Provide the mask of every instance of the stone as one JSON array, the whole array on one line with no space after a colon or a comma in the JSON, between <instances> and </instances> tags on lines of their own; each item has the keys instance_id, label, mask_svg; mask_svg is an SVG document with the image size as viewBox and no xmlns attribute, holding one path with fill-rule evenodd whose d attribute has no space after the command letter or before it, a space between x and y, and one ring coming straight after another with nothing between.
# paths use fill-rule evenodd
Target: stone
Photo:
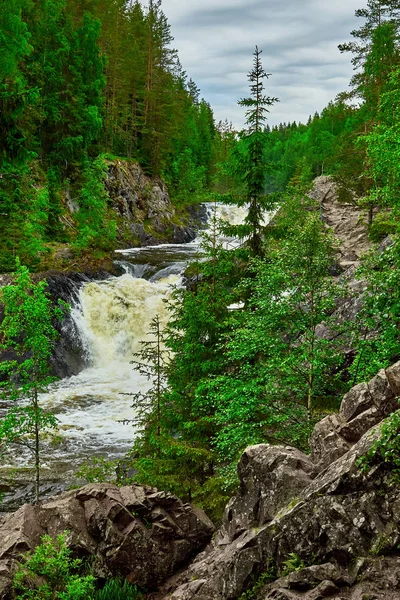
<instances>
[{"instance_id":1,"label":"stone","mask_svg":"<svg viewBox=\"0 0 400 600\"><path fill-rule=\"evenodd\" d=\"M319 469L323 469L342 456L351 448L351 444L340 434L340 430L343 424L338 415L328 415L315 426L310 438L309 443L311 450L311 459L317 465Z\"/></svg>"},{"instance_id":2,"label":"stone","mask_svg":"<svg viewBox=\"0 0 400 600\"><path fill-rule=\"evenodd\" d=\"M374 404L379 410L381 417L385 417L387 416L399 408L399 404L396 398L396 395L393 391L388 378L387 373L384 369L381 369L377 375L368 383L368 388ZM389 377L396 372L397 368L395 364L394 366L387 370L389 373ZM393 384L395 387L394 379L392 377ZM399 378L400 376L400 367L399 369Z\"/></svg>"},{"instance_id":3,"label":"stone","mask_svg":"<svg viewBox=\"0 0 400 600\"><path fill-rule=\"evenodd\" d=\"M349 422L363 412L373 407L374 403L370 392L369 387L366 383L361 383L361 384L354 386L343 398L340 409L340 417L345 421Z\"/></svg>"},{"instance_id":4,"label":"stone","mask_svg":"<svg viewBox=\"0 0 400 600\"><path fill-rule=\"evenodd\" d=\"M291 591L286 589L284 579L280 579L265 588L265 592L257 597L265 599L290 598L290 600L322 600L326 598L333 600L400 600L400 577L399 573L400 557L396 557L370 557L363 562L362 569L357 570L357 578L353 577L349 585L344 582L323 581L314 587L301 590Z\"/></svg>"},{"instance_id":5,"label":"stone","mask_svg":"<svg viewBox=\"0 0 400 600\"><path fill-rule=\"evenodd\" d=\"M175 243L189 242L193 240L204 219L205 208L187 208L179 218L183 223L179 225L172 223L176 214L176 210L170 199L167 187L160 178L156 177L151 178L146 175L138 164L131 161L115 160L108 162L108 171L105 186L110 198L110 204L117 217L117 237L120 248L128 248L139 245L144 246L161 244L166 242Z\"/></svg>"},{"instance_id":6,"label":"stone","mask_svg":"<svg viewBox=\"0 0 400 600\"><path fill-rule=\"evenodd\" d=\"M323 175L314 180L312 189L306 194L320 204L321 218L326 225L331 228L339 243L339 247L340 261L346 266L350 266L359 260L360 256L369 250L373 246L369 239L367 224L365 218L365 210L356 205L357 203L344 202L338 198L338 189L336 184L332 177Z\"/></svg>"},{"instance_id":7,"label":"stone","mask_svg":"<svg viewBox=\"0 0 400 600\"><path fill-rule=\"evenodd\" d=\"M314 588L321 583L325 581L331 581L335 585L346 586L354 583L354 579L347 573L331 562L318 565L313 565L294 572L280 579L276 583L277 587L287 588L291 590L299 591L303 592Z\"/></svg>"},{"instance_id":8,"label":"stone","mask_svg":"<svg viewBox=\"0 0 400 600\"><path fill-rule=\"evenodd\" d=\"M386 376L388 380L390 387L395 397L398 398L400 397L400 362L398 362L392 366L385 371Z\"/></svg>"},{"instance_id":9,"label":"stone","mask_svg":"<svg viewBox=\"0 0 400 600\"><path fill-rule=\"evenodd\" d=\"M349 422L341 426L339 430L341 436L347 441L351 443L355 443L361 438L364 433L377 424L383 419L379 411L376 407L372 407L354 418Z\"/></svg>"},{"instance_id":10,"label":"stone","mask_svg":"<svg viewBox=\"0 0 400 600\"><path fill-rule=\"evenodd\" d=\"M184 503L171 494L158 492L152 488L137 486L118 487L113 485L96 484L65 493L45 501L37 506L25 505L16 512L6 517L0 524L0 600L8 598L14 565L22 553L33 549L40 543L42 535L49 534L54 538L60 533L68 531L67 544L77 556L94 557L93 573L100 577L124 576L131 582L153 590L182 564L206 546L214 530L212 523L201 510Z\"/></svg>"},{"instance_id":11,"label":"stone","mask_svg":"<svg viewBox=\"0 0 400 600\"><path fill-rule=\"evenodd\" d=\"M298 450L287 446L274 446L266 444L249 447L244 451L238 465L238 472L241 483L239 494L227 505L223 519L223 526L218 539L221 540L226 537L231 540L250 527L260 526L273 519L277 511L299 495L300 491L308 485L316 474L316 470L309 457Z\"/></svg>"},{"instance_id":12,"label":"stone","mask_svg":"<svg viewBox=\"0 0 400 600\"><path fill-rule=\"evenodd\" d=\"M263 444L258 452L256 447L251 447L239 471L241 482L239 498L241 510L239 522L244 526L247 517L248 528L230 537L225 521L213 542L188 568L165 594L160 590L160 598L172 600L231 600L240 596L246 589L250 589L259 576L268 569L272 561L279 573L290 555L294 554L311 566L298 574L276 582L278 589L266 588L261 598L277 598L318 600L330 593L341 595L341 589L358 585L360 570L349 573L361 555L367 557L385 541L385 553L396 552L400 541L400 489L391 483L391 474L384 465L373 469L366 475L358 469L358 458L366 453L380 434L380 426L368 431L341 457L326 467L300 491L294 501L280 507L273 520L257 527L255 523L262 513L254 512L254 490L260 488L253 473L262 473L262 466L257 464L264 452L271 457ZM194 592L188 588L189 582L201 580L203 584ZM243 514L249 492L248 515ZM231 529L235 531L234 517L232 513ZM315 578L315 586L309 587ZM235 507L234 499L229 506ZM254 458L256 466L250 465Z\"/></svg>"}]
</instances>

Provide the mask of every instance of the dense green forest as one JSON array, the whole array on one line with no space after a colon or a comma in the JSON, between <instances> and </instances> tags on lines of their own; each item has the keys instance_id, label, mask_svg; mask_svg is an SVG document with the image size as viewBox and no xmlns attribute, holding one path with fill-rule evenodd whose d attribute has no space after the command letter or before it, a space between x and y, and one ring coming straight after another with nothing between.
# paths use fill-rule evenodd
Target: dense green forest
<instances>
[{"instance_id":1,"label":"dense green forest","mask_svg":"<svg viewBox=\"0 0 400 600\"><path fill-rule=\"evenodd\" d=\"M162 177L167 184L173 201L179 205L210 197L211 192L240 194L240 177L231 162L249 154L245 139L227 122L215 123L212 110L181 66L168 22L159 0L152 0L145 6L139 2L88 0L77 2L70 0L16 0L4 2L0 16L0 36L2 51L0 66L1 137L0 224L3 233L0 243L0 271L13 270L16 255L32 268L40 267L40 259L58 243L71 244L76 253L97 250L107 252L116 246L116 228L108 197L101 184L107 172L107 159L119 157L138 162L149 175ZM352 52L357 71L352 81L352 91L341 95L306 123L284 123L271 128L266 122L262 131L263 158L268 174L265 183L267 192L283 192L290 183L306 184L319 174L333 174L340 184L343 198L358 197L371 207L385 203L386 187L377 185L381 178L374 160L379 123L396 127L381 100L388 92L395 96L398 61L397 34L397 3L369 2L368 9L358 11L365 24L353 33L354 42L342 45L340 50ZM80 208L72 219L66 219L68 200Z\"/></svg>"},{"instance_id":2,"label":"dense green forest","mask_svg":"<svg viewBox=\"0 0 400 600\"><path fill-rule=\"evenodd\" d=\"M106 195L99 187L106 170L104 159L116 156L138 161L148 174L163 177L176 201L210 188L213 169L214 140L216 131L211 108L200 96L194 81L188 79L171 44L173 39L159 0L151 0L146 8L139 2L90 0L77 2L68 0L11 0L2 0L0 15L0 130L1 134L0 149L1 178L0 183L0 271L13 269L16 255L33 267L50 242L71 242L77 250L87 248L109 250L115 245L115 224L108 208ZM71 231L63 222L67 194L80 208Z\"/></svg>"},{"instance_id":3,"label":"dense green forest","mask_svg":"<svg viewBox=\"0 0 400 600\"><path fill-rule=\"evenodd\" d=\"M16 256L33 268L47 244L70 242L76 251L109 251L115 244L115 228L102 182L109 158L120 157L139 162L148 174L164 178L176 205L211 197L224 203L250 207L244 224L229 228L217 222L205 243L206 259L189 266L187 287L175 290L170 304L171 320L163 331L158 318L153 321L150 339L132 360L152 381L151 390L133 399L142 409L136 424L140 430L131 453L119 468L119 482L131 480L121 474L134 471L133 481L153 485L202 504L216 519L236 484L235 466L245 446L258 443L286 443L306 450L308 437L316 421L338 408L343 393L400 357L400 259L398 238L400 173L400 2L368 0L367 7L357 11L361 27L351 33L354 41L340 45L340 51L350 53L356 70L350 87L305 124L292 122L269 127L268 114L279 99L265 95L270 87L260 51L256 46L248 96L239 101L245 112L246 128L237 133L228 122L215 124L211 108L182 70L160 0L151 0L145 8L138 2L98 0L3 0L0 15L0 154L0 271L14 270ZM358 277L363 279L363 307L353 321L337 324L334 312L339 300L350 295L345 278L331 277L337 268L335 240L320 220L320 207L306 195L314 177L331 174L338 186L340 200L362 205L372 241L379 242L390 233L393 242L382 252L373 251L362 263ZM5 350L24 332L24 317L31 311L48 326L38 348L33 333L20 342L31 357L23 364L27 396L31 396L31 420L21 435L54 425L44 421L37 404L37 371L47 383L54 316L46 303L45 287L34 288L24 267L19 266L16 283L3 296L6 317L0 326L0 349ZM66 188L79 204L74 230L69 231L62 224ZM220 231L236 236L241 244L229 251L218 243ZM1 442L12 442L17 429L5 419L0 430ZM81 471L88 481L102 476L97 464ZM322 323L333 335L320 337L317 327ZM262 222L267 211L277 211L269 225ZM15 370L15 362L6 362L2 372ZM30 300L36 295L38 312ZM109 478L110 464L102 475Z\"/></svg>"}]
</instances>

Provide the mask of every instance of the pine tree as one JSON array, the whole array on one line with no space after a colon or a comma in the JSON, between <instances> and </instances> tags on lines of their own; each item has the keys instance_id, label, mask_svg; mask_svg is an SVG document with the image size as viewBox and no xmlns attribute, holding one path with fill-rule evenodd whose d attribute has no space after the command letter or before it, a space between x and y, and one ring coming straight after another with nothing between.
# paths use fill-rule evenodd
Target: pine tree
<instances>
[{"instance_id":1,"label":"pine tree","mask_svg":"<svg viewBox=\"0 0 400 600\"><path fill-rule=\"evenodd\" d=\"M274 202L265 192L266 176L269 168L264 159L264 152L266 140L265 125L270 106L279 101L276 97L265 97L263 80L269 77L261 63L261 52L256 45L254 55L253 68L249 73L250 88L251 96L238 101L239 105L246 108L246 120L247 130L241 134L241 147L236 148L233 158L234 163L232 170L238 172L245 186L245 195L232 201L240 206L248 203L248 212L244 225L236 227L234 233L241 238L248 238L248 244L253 256L262 256L262 243L263 221L266 211L273 208Z\"/></svg>"},{"instance_id":2,"label":"pine tree","mask_svg":"<svg viewBox=\"0 0 400 600\"><path fill-rule=\"evenodd\" d=\"M354 12L356 16L365 20L362 26L358 29L353 30L351 34L355 40L347 43L340 44L338 49L342 52L350 52L354 55L352 59L352 63L356 71L362 69L355 73L351 80L351 85L353 88L353 95L358 95L364 98L363 89L365 92L364 74L363 69L367 58L370 53L373 42L374 31L386 22L391 22L396 32L400 25L400 2L397 0L367 0L367 8L358 9Z\"/></svg>"}]
</instances>

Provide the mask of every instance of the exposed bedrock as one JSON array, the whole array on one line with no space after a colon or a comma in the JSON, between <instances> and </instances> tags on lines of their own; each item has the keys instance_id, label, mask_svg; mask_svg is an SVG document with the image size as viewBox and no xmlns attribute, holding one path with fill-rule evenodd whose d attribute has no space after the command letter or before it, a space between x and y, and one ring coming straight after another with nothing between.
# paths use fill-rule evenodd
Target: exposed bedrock
<instances>
[{"instance_id":1,"label":"exposed bedrock","mask_svg":"<svg viewBox=\"0 0 400 600\"><path fill-rule=\"evenodd\" d=\"M366 453L380 433L379 423L399 406L396 399L400 394L400 362L386 371L382 371L367 384L356 386L344 397L339 414L327 417L317 425L310 439L311 458L290 447L263 445L247 448L239 463L240 490L238 496L230 501L226 508L222 526L211 544L189 567L184 573L172 579L164 586L159 598L175 600L235 600L246 590L252 587L261 574L274 571L278 577L291 557L298 561L299 571L257 590L256 599L293 600L303 597L312 600L325 597L339 598L400 598L400 576L391 570L400 565L400 489L393 484L392 475L384 466L376 466L365 476L357 466L358 458ZM387 574L380 580L372 576L380 569ZM378 553L391 556L386 560L377 557Z\"/></svg>"}]
</instances>

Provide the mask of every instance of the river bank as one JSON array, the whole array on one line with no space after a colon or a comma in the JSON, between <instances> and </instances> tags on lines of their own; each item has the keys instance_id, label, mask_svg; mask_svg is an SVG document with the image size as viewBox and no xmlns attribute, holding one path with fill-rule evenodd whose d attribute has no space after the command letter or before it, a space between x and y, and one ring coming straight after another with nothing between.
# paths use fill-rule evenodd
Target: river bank
<instances>
[{"instance_id":1,"label":"river bank","mask_svg":"<svg viewBox=\"0 0 400 600\"><path fill-rule=\"evenodd\" d=\"M59 378L40 399L41 405L57 417L59 424L56 434L43 440L42 489L43 497L82 483L76 476L77 469L95 460L119 460L130 450L135 436L135 409L132 405L132 395L148 390L149 382L131 363L133 357L147 338L151 322L157 315L165 326L169 317L167 301L174 287L183 285L186 266L201 254L201 237L188 243L152 245L139 248L120 249L114 255L108 269L88 269L83 272L51 271L33 277L47 279L49 292L54 302L61 299L71 304L71 312L59 327L60 335L53 357L53 373ZM1 509L5 511L14 510L24 501L31 500L33 491L33 471L28 453L18 452L14 450L6 456L0 474L0 488L4 493ZM243 219L246 210L233 207L218 206L218 216L232 223ZM211 216L213 207L204 205L201 214ZM4 284L11 280L7 274L0 282Z\"/></svg>"}]
</instances>

